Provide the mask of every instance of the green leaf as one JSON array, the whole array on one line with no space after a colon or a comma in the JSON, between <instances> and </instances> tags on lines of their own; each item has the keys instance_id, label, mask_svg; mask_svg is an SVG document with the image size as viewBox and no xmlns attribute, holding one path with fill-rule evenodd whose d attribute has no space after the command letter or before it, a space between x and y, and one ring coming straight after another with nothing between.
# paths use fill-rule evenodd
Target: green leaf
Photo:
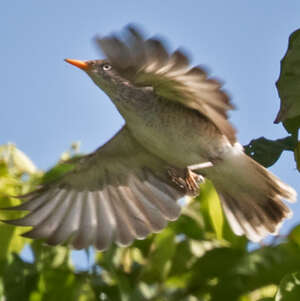
<instances>
[{"instance_id":1,"label":"green leaf","mask_svg":"<svg viewBox=\"0 0 300 301\"><path fill-rule=\"evenodd\" d=\"M15 252L19 253L23 248L25 244L29 240L20 236L24 231L24 229L18 229L15 227L9 225L5 225L1 224L0 227L0 243L1 247L0 252L0 260L7 258L10 253Z\"/></svg>"},{"instance_id":2,"label":"green leaf","mask_svg":"<svg viewBox=\"0 0 300 301\"><path fill-rule=\"evenodd\" d=\"M296 165L299 172L300 170L300 140L297 144L297 146L295 148L294 152L294 156L296 163Z\"/></svg>"},{"instance_id":3,"label":"green leaf","mask_svg":"<svg viewBox=\"0 0 300 301\"><path fill-rule=\"evenodd\" d=\"M0 159L0 171L1 175L0 180L0 207L4 208L20 204L20 201L16 199L8 196L19 194L22 189L22 183L25 187L25 183L23 184L21 180L21 174L19 169L16 173L15 170L15 166L10 164L3 159L2 162ZM11 225L8 225L1 222L0 225L0 260L4 260L11 252L17 252L21 251L25 243L29 240L19 236L27 229L21 228L17 228ZM24 213L1 210L0 213L0 220L4 220L13 219L21 217ZM0 151L0 157L4 154Z\"/></svg>"},{"instance_id":4,"label":"green leaf","mask_svg":"<svg viewBox=\"0 0 300 301\"><path fill-rule=\"evenodd\" d=\"M300 272L294 272L285 276L280 283L279 289L276 295L274 300L277 301L299 301L300 297Z\"/></svg>"},{"instance_id":5,"label":"green leaf","mask_svg":"<svg viewBox=\"0 0 300 301\"><path fill-rule=\"evenodd\" d=\"M205 183L200 185L200 194L197 198L200 203L201 203L202 211L206 211L209 217L211 225L218 239L222 239L223 235L224 217L223 212L218 195L212 183L208 180L206 180Z\"/></svg>"},{"instance_id":6,"label":"green leaf","mask_svg":"<svg viewBox=\"0 0 300 301\"><path fill-rule=\"evenodd\" d=\"M29 228L18 228L11 225L5 224L1 222L0 225L0 260L4 260L12 252L20 252L23 248L25 244L29 240L19 235ZM3 220L12 219L20 217L20 212L14 213L16 212L6 212L3 210L1 210L0 215L0 219ZM16 205L20 202L15 199L6 197L2 199L6 205L6 207L13 205Z\"/></svg>"},{"instance_id":7,"label":"green leaf","mask_svg":"<svg viewBox=\"0 0 300 301\"><path fill-rule=\"evenodd\" d=\"M39 264L47 267L48 268L50 267L54 269L58 267L62 267L62 266L70 268L71 267L69 255L71 250L67 247L61 246L55 246L55 247L44 244L42 241L36 240L32 240L30 245L34 255L35 261L39 263Z\"/></svg>"},{"instance_id":8,"label":"green leaf","mask_svg":"<svg viewBox=\"0 0 300 301\"><path fill-rule=\"evenodd\" d=\"M167 228L160 233L156 235L153 241L152 250L149 256L147 265L145 267L143 274L143 280L147 282L155 282L159 280L162 280L166 278L170 271L171 265L171 260L175 253L176 248L175 239L175 233L169 228Z\"/></svg>"},{"instance_id":9,"label":"green leaf","mask_svg":"<svg viewBox=\"0 0 300 301\"><path fill-rule=\"evenodd\" d=\"M41 272L38 284L38 289L31 294L29 301L38 301L69 300L78 300L82 292L84 285L85 279L77 276L71 270L59 268L60 269L48 269ZM85 294L93 295L91 288L85 286ZM96 300L94 297L92 300Z\"/></svg>"},{"instance_id":10,"label":"green leaf","mask_svg":"<svg viewBox=\"0 0 300 301\"><path fill-rule=\"evenodd\" d=\"M234 249L246 250L247 248L248 242L248 238L247 240L246 236L239 236L235 234L232 230L232 229L227 220L225 220L224 225L223 238L230 243L230 247Z\"/></svg>"},{"instance_id":11,"label":"green leaf","mask_svg":"<svg viewBox=\"0 0 300 301\"><path fill-rule=\"evenodd\" d=\"M295 243L300 246L300 225L298 225L294 227L290 232L288 236L289 239Z\"/></svg>"},{"instance_id":12,"label":"green leaf","mask_svg":"<svg viewBox=\"0 0 300 301\"><path fill-rule=\"evenodd\" d=\"M297 245L289 243L285 243L280 245L272 247L266 247L250 252L246 250L240 250L229 248L216 248L206 253L195 262L190 268L192 276L188 285L188 290L199 294L209 292L212 296L212 300L223 300L224 296L229 300L235 300L239 297L258 289L273 284L278 284L284 275L294 270L300 270L300 249ZM212 282L208 281L211 279L215 281Z\"/></svg>"},{"instance_id":13,"label":"green leaf","mask_svg":"<svg viewBox=\"0 0 300 301\"><path fill-rule=\"evenodd\" d=\"M271 140L261 137L257 139L251 140L249 144L245 146L245 152L256 161L266 167L272 166L279 158L284 150L293 151L297 145L297 141L293 136L288 136L288 137L280 139L275 140Z\"/></svg>"},{"instance_id":14,"label":"green leaf","mask_svg":"<svg viewBox=\"0 0 300 301\"><path fill-rule=\"evenodd\" d=\"M2 271L1 275L4 286L4 290L5 300L9 301L20 300L29 300L30 293L35 290L37 286L39 276L35 266L31 264L24 262L18 255L14 254L10 258L5 267Z\"/></svg>"},{"instance_id":15,"label":"green leaf","mask_svg":"<svg viewBox=\"0 0 300 301\"><path fill-rule=\"evenodd\" d=\"M190 259L194 258L190 248L189 241L185 240L183 240L177 244L175 253L172 259L172 264L169 276L173 277L176 275L182 275L188 272L189 270L189 262L188 258ZM185 278L183 277L182 281L180 280L181 279L177 280L182 282L185 283Z\"/></svg>"},{"instance_id":16,"label":"green leaf","mask_svg":"<svg viewBox=\"0 0 300 301\"><path fill-rule=\"evenodd\" d=\"M20 150L14 146L11 146L11 155L13 164L17 167L20 172L25 172L29 174L33 174L37 172L37 168L28 156Z\"/></svg>"},{"instance_id":17,"label":"green leaf","mask_svg":"<svg viewBox=\"0 0 300 301\"><path fill-rule=\"evenodd\" d=\"M8 143L8 144L0 146L0 160L4 160L8 166L14 166L17 170L20 173L24 173L33 174L37 172L37 169L34 164L31 160L25 153L20 150L14 145L10 143Z\"/></svg>"},{"instance_id":18,"label":"green leaf","mask_svg":"<svg viewBox=\"0 0 300 301\"><path fill-rule=\"evenodd\" d=\"M182 213L179 219L175 222L170 224L170 226L176 233L177 234L184 234L187 238L196 239L203 239L204 237L203 224L201 225L198 220L199 217L196 212L189 212L193 209L189 208L186 208L186 207L182 209Z\"/></svg>"},{"instance_id":19,"label":"green leaf","mask_svg":"<svg viewBox=\"0 0 300 301\"><path fill-rule=\"evenodd\" d=\"M281 69L279 78L276 84L281 101L280 109L274 123L282 122L289 133L296 133L300 125L300 87L299 83L300 79L300 29L290 35L288 49L284 57L281 61Z\"/></svg>"},{"instance_id":20,"label":"green leaf","mask_svg":"<svg viewBox=\"0 0 300 301\"><path fill-rule=\"evenodd\" d=\"M59 163L56 165L48 171L46 172L42 178L42 184L45 184L53 182L58 180L64 176L67 172L71 171L74 167L74 165L69 163Z\"/></svg>"}]
</instances>

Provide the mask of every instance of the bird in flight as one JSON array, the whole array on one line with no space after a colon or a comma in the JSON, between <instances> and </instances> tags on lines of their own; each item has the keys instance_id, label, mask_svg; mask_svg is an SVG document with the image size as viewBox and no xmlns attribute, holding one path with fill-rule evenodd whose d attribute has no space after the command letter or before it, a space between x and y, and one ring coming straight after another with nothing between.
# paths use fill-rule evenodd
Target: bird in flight
<instances>
[{"instance_id":1,"label":"bird in flight","mask_svg":"<svg viewBox=\"0 0 300 301\"><path fill-rule=\"evenodd\" d=\"M43 238L48 244L55 245L68 242L75 248L80 249L93 245L100 250L106 250L113 242L122 246L129 245L135 239L142 239L151 233L161 231L169 222L178 218L181 210L176 201L184 196L197 194L199 183L207 178L212 181L218 193L226 216L234 232L238 235L245 235L252 241L260 241L269 234L276 233L284 219L292 213L282 200L296 201L296 192L262 166L246 155L237 140L235 130L228 120L227 112L234 108L228 97L217 80L210 78L200 66L191 67L187 56L180 49L170 53L161 40L156 38L146 39L136 27L128 26L123 34L96 38L97 44L105 55L107 59L84 61L66 59L67 62L82 69L111 100L125 120L125 124L112 139L92 153L67 162L72 167L60 179L44 185L24 196L25 202L11 209L30 211L25 217L7 222L18 226L32 226L32 230L22 235L32 238Z\"/></svg>"}]
</instances>

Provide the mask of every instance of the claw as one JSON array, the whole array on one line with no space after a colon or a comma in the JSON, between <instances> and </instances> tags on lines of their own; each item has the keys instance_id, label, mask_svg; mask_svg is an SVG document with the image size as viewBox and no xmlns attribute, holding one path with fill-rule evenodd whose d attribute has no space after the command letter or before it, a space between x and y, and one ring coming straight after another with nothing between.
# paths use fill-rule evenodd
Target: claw
<instances>
[{"instance_id":1,"label":"claw","mask_svg":"<svg viewBox=\"0 0 300 301\"><path fill-rule=\"evenodd\" d=\"M171 180L176 186L182 190L187 194L193 196L195 196L199 194L199 185L204 182L204 177L201 175L195 173L191 170L188 168L186 168L183 173L182 170L178 170L174 168L169 168L168 170L168 174L171 179Z\"/></svg>"}]
</instances>

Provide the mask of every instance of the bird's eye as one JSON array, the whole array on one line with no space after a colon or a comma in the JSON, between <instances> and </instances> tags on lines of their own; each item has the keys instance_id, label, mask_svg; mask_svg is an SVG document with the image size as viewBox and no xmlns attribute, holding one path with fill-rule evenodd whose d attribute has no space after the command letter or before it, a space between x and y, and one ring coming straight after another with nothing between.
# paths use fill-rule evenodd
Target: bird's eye
<instances>
[{"instance_id":1,"label":"bird's eye","mask_svg":"<svg viewBox=\"0 0 300 301\"><path fill-rule=\"evenodd\" d=\"M102 67L103 70L106 71L111 70L112 66L109 64L103 64Z\"/></svg>"}]
</instances>

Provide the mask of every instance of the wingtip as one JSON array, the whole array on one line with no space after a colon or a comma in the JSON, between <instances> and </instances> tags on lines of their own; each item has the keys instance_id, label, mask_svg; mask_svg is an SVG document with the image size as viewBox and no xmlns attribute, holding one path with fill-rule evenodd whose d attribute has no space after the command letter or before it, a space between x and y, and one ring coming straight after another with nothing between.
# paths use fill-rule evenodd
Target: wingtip
<instances>
[{"instance_id":1,"label":"wingtip","mask_svg":"<svg viewBox=\"0 0 300 301\"><path fill-rule=\"evenodd\" d=\"M136 23L129 23L125 28L129 33L139 38L141 38L146 35L145 34L143 30L142 31L142 26L141 26Z\"/></svg>"}]
</instances>

